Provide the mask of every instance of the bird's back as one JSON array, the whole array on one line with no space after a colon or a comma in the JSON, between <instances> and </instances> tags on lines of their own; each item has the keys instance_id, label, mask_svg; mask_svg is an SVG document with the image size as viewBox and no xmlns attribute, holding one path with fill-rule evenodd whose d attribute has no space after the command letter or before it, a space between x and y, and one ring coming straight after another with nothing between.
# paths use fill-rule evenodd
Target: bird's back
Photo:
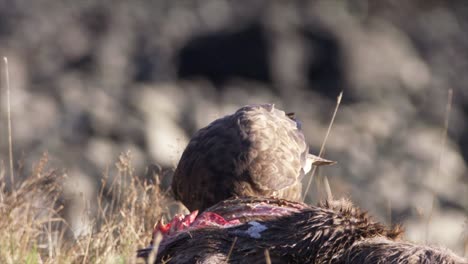
<instances>
[{"instance_id":1,"label":"bird's back","mask_svg":"<svg viewBox=\"0 0 468 264\"><path fill-rule=\"evenodd\" d=\"M216 120L196 133L190 141L181 158L174 174L172 187L176 198L182 201L189 210L203 210L212 205L225 199L236 196L275 196L295 201L301 199L301 180L304 174L303 169L308 152L308 147L298 124L281 110L275 109L273 105L261 105L245 106L233 114Z\"/></svg>"}]
</instances>

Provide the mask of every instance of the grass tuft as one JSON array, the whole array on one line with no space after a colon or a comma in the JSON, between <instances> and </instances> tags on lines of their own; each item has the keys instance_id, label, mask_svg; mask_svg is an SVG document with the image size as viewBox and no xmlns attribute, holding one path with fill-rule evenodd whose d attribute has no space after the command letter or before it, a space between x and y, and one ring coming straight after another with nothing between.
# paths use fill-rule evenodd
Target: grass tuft
<instances>
[{"instance_id":1,"label":"grass tuft","mask_svg":"<svg viewBox=\"0 0 468 264\"><path fill-rule=\"evenodd\" d=\"M151 179L143 180L133 175L130 154L122 154L116 165L117 175L112 178L107 176L103 178L100 190L89 202L96 210L87 210L94 213L88 217L92 219L88 233L76 237L65 219L63 209L65 205L63 186L67 175L47 168L48 156L44 155L29 177L17 182L16 187L7 188L5 184L0 185L0 215L0 263L137 263L136 250L148 245L151 238L154 222L162 216L164 212L168 212L167 205L173 202L165 192L161 191L158 184L158 174ZM3 164L0 168L0 182L4 182L5 170Z\"/></svg>"}]
</instances>

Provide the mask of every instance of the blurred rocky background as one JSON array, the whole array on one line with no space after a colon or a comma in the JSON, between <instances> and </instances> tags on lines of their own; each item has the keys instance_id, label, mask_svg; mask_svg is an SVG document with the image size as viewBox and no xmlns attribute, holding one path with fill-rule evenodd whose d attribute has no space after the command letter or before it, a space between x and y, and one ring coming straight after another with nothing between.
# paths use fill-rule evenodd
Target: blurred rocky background
<instances>
[{"instance_id":1,"label":"blurred rocky background","mask_svg":"<svg viewBox=\"0 0 468 264\"><path fill-rule=\"evenodd\" d=\"M195 1L61 1L57 0L17 1L0 0L0 56L8 56L10 73L14 153L18 177L24 177L43 153L48 151L51 166L64 170L68 174L67 190L68 212L76 235L86 229L86 220L74 215L85 208L82 197L93 197L104 174L112 176L119 153L131 151L136 175L143 177L175 166L190 136L198 129L245 104L271 102L279 108L296 113L301 120L312 153L318 153L334 109L337 95L344 90L343 99L326 146L325 157L338 161L338 165L320 170L320 175L327 176L335 197L348 197L384 221L404 224L410 240L440 244L462 253L467 239L468 185L467 166L468 152L468 1L327 0L317 1L235 1L217 0ZM7 165L6 107L4 69L2 64L0 159ZM453 93L447 137L443 137L450 89ZM314 184L306 201L317 202L320 192ZM169 186L171 170L161 176L162 186Z\"/></svg>"}]
</instances>

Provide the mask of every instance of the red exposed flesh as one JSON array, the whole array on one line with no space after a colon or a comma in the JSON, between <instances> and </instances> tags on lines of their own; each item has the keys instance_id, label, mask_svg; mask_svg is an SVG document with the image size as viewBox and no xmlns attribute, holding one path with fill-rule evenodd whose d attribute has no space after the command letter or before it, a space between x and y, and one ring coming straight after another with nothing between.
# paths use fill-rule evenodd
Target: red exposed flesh
<instances>
[{"instance_id":1,"label":"red exposed flesh","mask_svg":"<svg viewBox=\"0 0 468 264\"><path fill-rule=\"evenodd\" d=\"M238 207L232 207L228 210L223 212L223 216L214 212L205 212L198 216L198 211L194 211L191 213L184 216L179 214L175 215L169 224L165 224L160 220L156 225L153 234L154 236L158 231L164 236L170 236L186 230L207 227L212 227L227 228L242 224L242 219L245 219L259 217L271 217L288 215L300 211L300 208L288 207L284 207L273 204L265 203L258 203L256 204L246 205Z\"/></svg>"},{"instance_id":2,"label":"red exposed flesh","mask_svg":"<svg viewBox=\"0 0 468 264\"><path fill-rule=\"evenodd\" d=\"M226 228L233 227L251 221L263 220L294 214L309 207L305 204L299 203L273 198L264 198L247 197L228 200L219 203L208 209L199 216L197 210L185 216L177 215L166 225L161 219L155 226L153 233L153 238L159 232L163 237L159 244L159 250L164 250L165 246L176 238L178 234L188 231L201 228L208 227ZM151 245L154 245L152 240Z\"/></svg>"},{"instance_id":3,"label":"red exposed flesh","mask_svg":"<svg viewBox=\"0 0 468 264\"><path fill-rule=\"evenodd\" d=\"M223 217L218 214L211 212L204 212L194 221L191 227L192 228L200 228L210 226L224 227L223 228L234 226L242 223L237 219L234 219L229 221L227 220Z\"/></svg>"},{"instance_id":4,"label":"red exposed flesh","mask_svg":"<svg viewBox=\"0 0 468 264\"><path fill-rule=\"evenodd\" d=\"M183 231L189 228L195 220L198 214L198 210L196 210L192 212L191 213L184 216L179 214L176 214L172 220L168 224L164 224L163 220L158 221L154 228L153 233L153 237L155 236L157 232L159 232L164 236L166 236L171 235L178 232Z\"/></svg>"}]
</instances>

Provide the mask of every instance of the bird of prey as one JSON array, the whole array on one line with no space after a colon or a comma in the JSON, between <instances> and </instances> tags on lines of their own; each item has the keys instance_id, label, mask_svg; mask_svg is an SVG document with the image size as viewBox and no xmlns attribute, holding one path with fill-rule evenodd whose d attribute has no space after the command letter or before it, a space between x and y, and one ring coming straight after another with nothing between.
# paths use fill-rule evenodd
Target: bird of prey
<instances>
[{"instance_id":1,"label":"bird of prey","mask_svg":"<svg viewBox=\"0 0 468 264\"><path fill-rule=\"evenodd\" d=\"M334 162L309 154L309 149L302 132L300 122L295 119L294 114L287 114L283 111L275 108L273 104L244 106L232 114L216 120L204 128L195 133L183 153L173 176L172 188L176 199L180 200L190 211L197 210L201 211L227 198L251 196L258 197L265 197L272 196L293 201L301 201L302 178L310 169L312 165L326 165Z\"/></svg>"}]
</instances>

